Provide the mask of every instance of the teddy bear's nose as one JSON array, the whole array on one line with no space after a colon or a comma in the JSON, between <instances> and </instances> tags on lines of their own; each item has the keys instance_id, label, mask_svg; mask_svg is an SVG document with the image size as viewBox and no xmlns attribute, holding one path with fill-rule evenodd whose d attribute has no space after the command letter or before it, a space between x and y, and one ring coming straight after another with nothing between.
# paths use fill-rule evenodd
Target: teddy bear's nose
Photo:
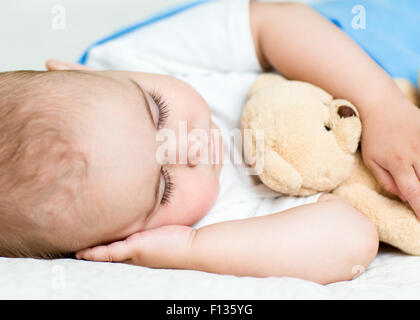
<instances>
[{"instance_id":1,"label":"teddy bear's nose","mask_svg":"<svg viewBox=\"0 0 420 320\"><path fill-rule=\"evenodd\" d=\"M342 105L344 106L340 106L337 110L338 115L342 118L346 118L354 116L357 116L356 112L350 107L348 106Z\"/></svg>"}]
</instances>

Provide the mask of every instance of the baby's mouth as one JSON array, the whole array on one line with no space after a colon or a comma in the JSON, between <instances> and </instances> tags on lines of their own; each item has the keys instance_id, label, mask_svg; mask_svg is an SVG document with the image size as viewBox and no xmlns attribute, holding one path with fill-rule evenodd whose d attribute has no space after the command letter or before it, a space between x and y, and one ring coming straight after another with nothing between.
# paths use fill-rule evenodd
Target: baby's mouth
<instances>
[{"instance_id":1,"label":"baby's mouth","mask_svg":"<svg viewBox=\"0 0 420 320\"><path fill-rule=\"evenodd\" d=\"M210 155L209 159L211 164L214 169L220 169L223 163L223 141L221 135L220 129L212 122L211 123L210 138L210 142L209 146L210 150Z\"/></svg>"}]
</instances>

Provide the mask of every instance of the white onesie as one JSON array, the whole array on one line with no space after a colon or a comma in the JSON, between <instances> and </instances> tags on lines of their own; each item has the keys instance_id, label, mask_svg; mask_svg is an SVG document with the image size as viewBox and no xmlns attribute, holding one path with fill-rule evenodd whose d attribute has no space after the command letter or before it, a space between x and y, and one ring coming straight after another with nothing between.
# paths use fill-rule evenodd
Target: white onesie
<instances>
[{"instance_id":1,"label":"white onesie","mask_svg":"<svg viewBox=\"0 0 420 320\"><path fill-rule=\"evenodd\" d=\"M239 127L242 110L249 89L262 70L257 58L250 29L249 0L200 0L189 4L167 11L121 31L91 46L82 58L86 65L100 70L113 69L168 74L186 81L202 95L210 107L214 123L225 132ZM198 227L222 221L247 218L279 212L290 208L317 201L320 194L308 197L287 197L274 192L263 185L256 177L247 175L245 171L246 167L244 163L233 165L231 159L233 153L225 153L224 163L220 177L220 192L216 204L207 215L193 226Z\"/></svg>"}]
</instances>

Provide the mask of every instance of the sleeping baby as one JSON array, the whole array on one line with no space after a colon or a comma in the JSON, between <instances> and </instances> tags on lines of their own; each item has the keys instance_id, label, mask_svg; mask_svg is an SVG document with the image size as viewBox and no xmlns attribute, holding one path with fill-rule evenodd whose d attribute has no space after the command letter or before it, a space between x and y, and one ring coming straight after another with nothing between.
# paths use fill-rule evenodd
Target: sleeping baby
<instances>
[{"instance_id":1,"label":"sleeping baby","mask_svg":"<svg viewBox=\"0 0 420 320\"><path fill-rule=\"evenodd\" d=\"M319 194L309 197L286 197L271 191L252 175L241 158L240 144L231 144L248 90L260 72L274 69L289 78L311 82L340 97L350 100L359 108L364 132L362 143L364 160L387 190L408 201L415 211L420 214L419 180L420 148L416 142L420 136L420 112L403 95L387 73L336 26L310 8L299 4L258 3L247 0L224 0L200 3L160 21L93 48L84 57L86 66L53 60L47 62L48 71L15 71L0 74L0 254L4 256L53 258L73 255L79 259L128 263L155 268L189 269L242 276L284 276L301 278L323 284L352 279L361 268L367 268L378 252L378 239L374 225L357 210L344 201L330 194Z\"/></svg>"}]
</instances>

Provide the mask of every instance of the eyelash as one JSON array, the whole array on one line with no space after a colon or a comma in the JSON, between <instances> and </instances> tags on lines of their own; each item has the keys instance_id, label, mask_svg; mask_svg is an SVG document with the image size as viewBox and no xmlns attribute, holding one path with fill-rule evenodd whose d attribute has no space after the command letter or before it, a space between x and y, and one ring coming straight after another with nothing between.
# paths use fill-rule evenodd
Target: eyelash
<instances>
[{"instance_id":1,"label":"eyelash","mask_svg":"<svg viewBox=\"0 0 420 320\"><path fill-rule=\"evenodd\" d=\"M158 129L160 129L165 126L168 117L169 111L168 103L166 102L161 94L155 91L149 93L152 99L153 99L157 106L159 110L159 114L158 125L157 124Z\"/></svg>"},{"instance_id":2,"label":"eyelash","mask_svg":"<svg viewBox=\"0 0 420 320\"><path fill-rule=\"evenodd\" d=\"M167 103L161 94L155 91L149 93L152 98L156 104L159 110L158 129L160 129L165 126L168 116L169 112L169 108ZM164 178L165 182L165 188L164 193L161 200L161 205L163 206L169 203L174 187L169 170L166 168L162 167L162 174Z\"/></svg>"},{"instance_id":3,"label":"eyelash","mask_svg":"<svg viewBox=\"0 0 420 320\"><path fill-rule=\"evenodd\" d=\"M162 174L164 178L165 182L165 188L164 193L161 200L161 205L163 206L169 203L174 187L175 186L173 182L172 181L170 173L168 169L163 167L162 170Z\"/></svg>"}]
</instances>

